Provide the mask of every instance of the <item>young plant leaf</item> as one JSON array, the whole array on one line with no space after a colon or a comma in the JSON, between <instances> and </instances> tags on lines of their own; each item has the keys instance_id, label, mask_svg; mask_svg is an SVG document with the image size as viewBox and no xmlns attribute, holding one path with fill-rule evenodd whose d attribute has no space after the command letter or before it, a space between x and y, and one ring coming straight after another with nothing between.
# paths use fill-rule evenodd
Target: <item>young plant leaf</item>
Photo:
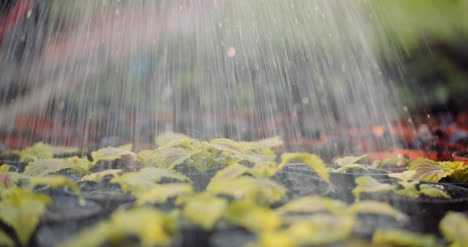
<instances>
[{"instance_id":1,"label":"young plant leaf","mask_svg":"<svg viewBox=\"0 0 468 247\"><path fill-rule=\"evenodd\" d=\"M315 214L315 215L304 217L297 217L298 221L290 226L290 227L287 231L290 236L298 242L298 246L322 246L345 240L350 236L354 227L356 220L354 216L345 214L340 216L327 214Z\"/></svg>"},{"instance_id":2,"label":"young plant leaf","mask_svg":"<svg viewBox=\"0 0 468 247\"><path fill-rule=\"evenodd\" d=\"M335 162L338 165L343 167L344 166L348 166L358 164L356 163L368 157L367 153L366 155L358 156L348 156L341 158L336 159Z\"/></svg>"},{"instance_id":3,"label":"young plant leaf","mask_svg":"<svg viewBox=\"0 0 468 247\"><path fill-rule=\"evenodd\" d=\"M135 153L131 151L133 145L130 144L117 147L109 147L100 149L91 153L94 165L100 161L112 161L117 159L121 159L124 156L130 156L135 157L136 155Z\"/></svg>"},{"instance_id":4,"label":"young plant leaf","mask_svg":"<svg viewBox=\"0 0 468 247\"><path fill-rule=\"evenodd\" d=\"M0 246L9 247L13 247L15 246L14 242L6 233L1 230L3 229L0 229Z\"/></svg>"},{"instance_id":5,"label":"young plant leaf","mask_svg":"<svg viewBox=\"0 0 468 247\"><path fill-rule=\"evenodd\" d=\"M179 133L170 132L166 132L161 134L155 138L155 144L159 147L163 146L176 140L185 139L190 139L189 137L183 134Z\"/></svg>"},{"instance_id":6,"label":"young plant leaf","mask_svg":"<svg viewBox=\"0 0 468 247\"><path fill-rule=\"evenodd\" d=\"M286 191L284 187L270 180L262 179L258 179L250 177L238 177L238 178L226 180L217 182L215 186L211 186L208 191L209 192L218 195L227 195L232 197L236 199L242 199L247 198L255 201L262 204L264 203L269 204L279 201L282 198Z\"/></svg>"},{"instance_id":7,"label":"young plant leaf","mask_svg":"<svg viewBox=\"0 0 468 247\"><path fill-rule=\"evenodd\" d=\"M199 225L204 229L208 231L212 229L216 223L224 214L228 206L228 204L226 200L222 198L218 198L205 193L201 193L187 199L183 201L183 212L185 216L193 223Z\"/></svg>"},{"instance_id":8,"label":"young plant leaf","mask_svg":"<svg viewBox=\"0 0 468 247\"><path fill-rule=\"evenodd\" d=\"M10 165L4 164L2 165L0 165L0 173L8 173L11 167Z\"/></svg>"},{"instance_id":9,"label":"young plant leaf","mask_svg":"<svg viewBox=\"0 0 468 247\"><path fill-rule=\"evenodd\" d=\"M184 148L180 147L162 147L151 151L147 150L141 151L138 155L138 160L142 163L149 166L155 166L161 168L172 169L188 160L195 152L189 149Z\"/></svg>"},{"instance_id":10,"label":"young plant leaf","mask_svg":"<svg viewBox=\"0 0 468 247\"><path fill-rule=\"evenodd\" d=\"M276 212L268 208L259 207L254 201L246 199L248 200L241 200L232 202L228 208L225 215L226 220L235 225L241 226L247 229L252 232L258 232L271 231L276 229L280 226L281 222L280 217L276 213Z\"/></svg>"},{"instance_id":11,"label":"young plant leaf","mask_svg":"<svg viewBox=\"0 0 468 247\"><path fill-rule=\"evenodd\" d=\"M387 183L381 183L369 176L361 176L355 179L357 186L358 187L354 188L352 192L355 197L359 197L361 193L374 193L383 192L394 191L395 189L395 185L385 184Z\"/></svg>"},{"instance_id":12,"label":"young plant leaf","mask_svg":"<svg viewBox=\"0 0 468 247\"><path fill-rule=\"evenodd\" d=\"M434 182L438 182L443 178L448 176L452 174L455 170L463 167L463 162L438 162L425 158L421 158L414 161L409 164L408 169L416 171L416 173L413 177L413 179L418 180Z\"/></svg>"},{"instance_id":13,"label":"young plant leaf","mask_svg":"<svg viewBox=\"0 0 468 247\"><path fill-rule=\"evenodd\" d=\"M363 200L365 201L359 201L352 204L351 207L352 212L360 214L376 214L389 216L394 218L398 220L399 221L403 221L407 220L408 217L404 214L387 203L383 202L367 200Z\"/></svg>"},{"instance_id":14,"label":"young plant leaf","mask_svg":"<svg viewBox=\"0 0 468 247\"><path fill-rule=\"evenodd\" d=\"M250 170L248 167L238 164L235 164L228 166L219 171L211 178L209 183L207 187L207 190L213 189L213 187L215 187L217 183L232 179L237 178L241 176L250 172Z\"/></svg>"},{"instance_id":15,"label":"young plant leaf","mask_svg":"<svg viewBox=\"0 0 468 247\"><path fill-rule=\"evenodd\" d=\"M35 230L39 222L39 219L45 211L47 206L51 201L47 196L42 194L29 192L29 191L17 188L6 196L0 201L0 220L15 230L16 233L20 242L24 246L26 247L32 234Z\"/></svg>"},{"instance_id":16,"label":"young plant leaf","mask_svg":"<svg viewBox=\"0 0 468 247\"><path fill-rule=\"evenodd\" d=\"M37 142L39 143L36 143L32 146L20 151L15 151L14 153L18 154L20 157L20 161L23 162L28 162L35 161L43 159L49 159L53 158L52 147L49 145L41 142Z\"/></svg>"},{"instance_id":17,"label":"young plant leaf","mask_svg":"<svg viewBox=\"0 0 468 247\"><path fill-rule=\"evenodd\" d=\"M280 230L276 231L264 231L258 234L257 240L255 242L251 243L248 244L247 247L273 247L271 246L280 247L294 247L298 246L295 239L287 232L283 230Z\"/></svg>"},{"instance_id":18,"label":"young plant leaf","mask_svg":"<svg viewBox=\"0 0 468 247\"><path fill-rule=\"evenodd\" d=\"M439 246L437 243L437 239L433 235L413 233L404 230L396 229L387 229L383 230L378 230L374 232L372 242L377 245L386 244L398 246L426 247L434 247Z\"/></svg>"},{"instance_id":19,"label":"young plant leaf","mask_svg":"<svg viewBox=\"0 0 468 247\"><path fill-rule=\"evenodd\" d=\"M29 178L29 185L31 189L35 188L37 186L42 185L46 185L50 187L50 188L65 187L69 187L77 196L80 200L80 203L84 204L84 199L81 193L79 186L73 181L67 177L65 176L53 175L48 176L38 177L33 177Z\"/></svg>"},{"instance_id":20,"label":"young plant leaf","mask_svg":"<svg viewBox=\"0 0 468 247\"><path fill-rule=\"evenodd\" d=\"M273 137L264 139L254 142L249 142L247 143L254 144L254 149L262 150L265 149L270 149L275 147L279 147L283 145L283 142L279 136L277 136Z\"/></svg>"},{"instance_id":21,"label":"young plant leaf","mask_svg":"<svg viewBox=\"0 0 468 247\"><path fill-rule=\"evenodd\" d=\"M286 165L286 164L291 162L294 161L299 161L304 163L317 173L317 175L327 182L329 182L329 176L328 169L322 159L316 155L308 153L285 153L281 155L281 161L280 166L279 164L280 169Z\"/></svg>"},{"instance_id":22,"label":"young plant leaf","mask_svg":"<svg viewBox=\"0 0 468 247\"><path fill-rule=\"evenodd\" d=\"M465 214L456 212L448 212L440 222L439 227L440 231L445 238L450 244L450 247L463 247L468 246L468 218Z\"/></svg>"},{"instance_id":23,"label":"young plant leaf","mask_svg":"<svg viewBox=\"0 0 468 247\"><path fill-rule=\"evenodd\" d=\"M136 204L138 205L142 205L146 203L165 203L168 199L176 197L183 195L187 195L192 193L193 191L191 184L177 183L170 183L168 184L158 184L154 185L149 189L141 194L137 195L137 199Z\"/></svg>"},{"instance_id":24,"label":"young plant leaf","mask_svg":"<svg viewBox=\"0 0 468 247\"><path fill-rule=\"evenodd\" d=\"M459 168L452 172L452 173L450 176L454 181L467 183L468 181L468 165L464 165L466 166Z\"/></svg>"},{"instance_id":25,"label":"young plant leaf","mask_svg":"<svg viewBox=\"0 0 468 247\"><path fill-rule=\"evenodd\" d=\"M308 197L303 197L289 202L281 207L277 209L277 212L281 214L296 213L314 213L324 211L335 213L341 213L347 209L347 205L341 201L332 199L315 196L310 196Z\"/></svg>"},{"instance_id":26,"label":"young plant leaf","mask_svg":"<svg viewBox=\"0 0 468 247\"><path fill-rule=\"evenodd\" d=\"M86 149L74 147L58 146L51 146L51 151L53 155L61 155L74 154L83 153L87 151Z\"/></svg>"},{"instance_id":27,"label":"young plant leaf","mask_svg":"<svg viewBox=\"0 0 468 247\"><path fill-rule=\"evenodd\" d=\"M225 139L222 138L218 139L213 139L209 142L210 146L218 150L232 154L239 154L246 153L248 150L240 143L229 139Z\"/></svg>"},{"instance_id":28,"label":"young plant leaf","mask_svg":"<svg viewBox=\"0 0 468 247\"><path fill-rule=\"evenodd\" d=\"M131 192L135 195L139 195L145 192L149 188L158 182L163 178L167 178L176 180L181 181L186 181L190 182L190 179L184 175L173 170L166 169L160 168L147 167L142 169L138 172L132 172L126 173L121 176L113 178L110 182L120 184L123 192L126 193Z\"/></svg>"},{"instance_id":29,"label":"young plant leaf","mask_svg":"<svg viewBox=\"0 0 468 247\"><path fill-rule=\"evenodd\" d=\"M360 164L349 164L342 166L336 169L333 169L334 172L346 173L347 171L348 170L354 168L359 168L367 171L369 169L365 166Z\"/></svg>"},{"instance_id":30,"label":"young plant leaf","mask_svg":"<svg viewBox=\"0 0 468 247\"><path fill-rule=\"evenodd\" d=\"M87 181L94 182L98 183L101 182L104 177L109 175L114 177L118 177L123 171L120 169L107 169L109 170L104 170L104 171L92 173L84 176L79 180L79 182L83 182Z\"/></svg>"},{"instance_id":31,"label":"young plant leaf","mask_svg":"<svg viewBox=\"0 0 468 247\"><path fill-rule=\"evenodd\" d=\"M106 243L112 246L119 246L131 237L137 237L139 246L169 246L173 236L173 232L168 231L169 218L157 209L147 208L135 208L127 211L118 211L110 216L110 220L98 224L79 233L60 246L65 247L80 247L84 246L91 247L97 247L102 246ZM170 224L176 224L171 219Z\"/></svg>"},{"instance_id":32,"label":"young plant leaf","mask_svg":"<svg viewBox=\"0 0 468 247\"><path fill-rule=\"evenodd\" d=\"M28 164L25 169L24 174L30 176L44 176L49 174L56 173L63 170L68 169L72 172L80 174L85 174L89 171L90 163L86 160L82 160L76 156L71 158L63 159L49 159L39 160Z\"/></svg>"},{"instance_id":33,"label":"young plant leaf","mask_svg":"<svg viewBox=\"0 0 468 247\"><path fill-rule=\"evenodd\" d=\"M419 187L421 193L431 197L448 199L452 199L452 197L442 190L437 188L437 187L429 185L430 184L421 184Z\"/></svg>"},{"instance_id":34,"label":"young plant leaf","mask_svg":"<svg viewBox=\"0 0 468 247\"><path fill-rule=\"evenodd\" d=\"M416 171L414 170L409 170L399 173L392 173L388 175L389 177L398 179L402 181L408 181L416 175Z\"/></svg>"}]
</instances>

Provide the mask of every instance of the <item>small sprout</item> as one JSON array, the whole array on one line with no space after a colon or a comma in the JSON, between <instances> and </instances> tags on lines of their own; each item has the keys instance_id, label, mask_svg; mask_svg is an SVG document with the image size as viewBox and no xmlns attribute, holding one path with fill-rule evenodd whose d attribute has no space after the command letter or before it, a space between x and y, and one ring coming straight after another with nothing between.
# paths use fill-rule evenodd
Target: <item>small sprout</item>
<instances>
[{"instance_id":1,"label":"small sprout","mask_svg":"<svg viewBox=\"0 0 468 247\"><path fill-rule=\"evenodd\" d=\"M2 165L0 165L0 173L8 173L11 167L10 165L4 164Z\"/></svg>"}]
</instances>

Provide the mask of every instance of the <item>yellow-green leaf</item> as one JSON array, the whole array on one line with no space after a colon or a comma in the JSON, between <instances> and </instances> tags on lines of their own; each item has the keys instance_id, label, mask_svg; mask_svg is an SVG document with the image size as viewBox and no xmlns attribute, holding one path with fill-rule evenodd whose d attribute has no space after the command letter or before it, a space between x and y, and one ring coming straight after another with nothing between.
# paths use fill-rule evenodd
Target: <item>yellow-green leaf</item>
<instances>
[{"instance_id":1,"label":"yellow-green leaf","mask_svg":"<svg viewBox=\"0 0 468 247\"><path fill-rule=\"evenodd\" d=\"M356 188L354 188L352 192L355 197L359 197L361 193L370 193L385 192L392 191L395 189L395 185L385 184L387 183L381 183L369 176L361 176L355 179L357 185Z\"/></svg>"},{"instance_id":2,"label":"yellow-green leaf","mask_svg":"<svg viewBox=\"0 0 468 247\"><path fill-rule=\"evenodd\" d=\"M450 243L450 247L464 247L468 246L468 218L465 214L456 212L448 212L443 219L439 222L439 228L446 240Z\"/></svg>"},{"instance_id":3,"label":"yellow-green leaf","mask_svg":"<svg viewBox=\"0 0 468 247\"><path fill-rule=\"evenodd\" d=\"M131 192L136 195L143 193L149 188L150 188L162 179L165 178L173 179L181 181L186 181L190 182L190 179L186 176L173 170L166 169L160 168L147 167L142 169L138 172L132 172L126 173L121 176L113 178L110 182L120 184L121 188L124 193Z\"/></svg>"},{"instance_id":4,"label":"yellow-green leaf","mask_svg":"<svg viewBox=\"0 0 468 247\"><path fill-rule=\"evenodd\" d=\"M353 168L359 168L367 171L369 169L365 166L360 164L347 164L345 165L344 165L338 168L333 170L335 172L339 172L344 173L348 172L346 171Z\"/></svg>"},{"instance_id":5,"label":"yellow-green leaf","mask_svg":"<svg viewBox=\"0 0 468 247\"><path fill-rule=\"evenodd\" d=\"M135 157L136 155L135 153L131 151L133 145L130 144L117 147L109 147L100 149L91 153L91 155L95 164L100 161L110 161L118 159L120 159L124 156L131 156Z\"/></svg>"},{"instance_id":6,"label":"yellow-green leaf","mask_svg":"<svg viewBox=\"0 0 468 247\"><path fill-rule=\"evenodd\" d=\"M447 199L451 199L452 197L442 190L434 186L427 184L421 184L419 187L421 193L431 197L438 197Z\"/></svg>"},{"instance_id":7,"label":"yellow-green leaf","mask_svg":"<svg viewBox=\"0 0 468 247\"><path fill-rule=\"evenodd\" d=\"M184 148L180 147L163 147L153 150L147 150L141 151L138 155L138 160L142 163L149 166L155 166L157 167L171 169L181 164L190 158L195 152L189 149Z\"/></svg>"},{"instance_id":8,"label":"yellow-green leaf","mask_svg":"<svg viewBox=\"0 0 468 247\"><path fill-rule=\"evenodd\" d=\"M468 182L468 165L464 165L466 166L459 168L454 171L453 172L450 176L454 181L461 182Z\"/></svg>"},{"instance_id":9,"label":"yellow-green leaf","mask_svg":"<svg viewBox=\"0 0 468 247\"><path fill-rule=\"evenodd\" d=\"M235 225L241 226L253 232L258 232L271 231L276 229L280 226L281 222L279 215L275 211L268 208L260 207L254 201L248 200L240 200L232 202L226 212L226 220Z\"/></svg>"},{"instance_id":10,"label":"yellow-green leaf","mask_svg":"<svg viewBox=\"0 0 468 247\"><path fill-rule=\"evenodd\" d=\"M229 166L228 166L217 172L216 173L210 180L210 182L207 187L207 190L209 190L215 186L219 182L220 182L239 177L247 173L251 170L247 167L239 164L234 164Z\"/></svg>"},{"instance_id":11,"label":"yellow-green leaf","mask_svg":"<svg viewBox=\"0 0 468 247\"><path fill-rule=\"evenodd\" d=\"M336 159L335 162L337 165L342 166L346 166L353 165L362 160L368 157L367 153L366 155L358 156L348 156L341 158Z\"/></svg>"},{"instance_id":12,"label":"yellow-green leaf","mask_svg":"<svg viewBox=\"0 0 468 247\"><path fill-rule=\"evenodd\" d=\"M155 138L155 144L159 147L163 146L171 142L182 139L190 139L189 137L183 134L179 133L170 132L166 132L161 134Z\"/></svg>"},{"instance_id":13,"label":"yellow-green leaf","mask_svg":"<svg viewBox=\"0 0 468 247\"><path fill-rule=\"evenodd\" d=\"M217 182L215 186L210 187L208 191L214 194L218 194L227 195L237 199L249 198L260 203L264 203L268 204L273 203L278 201L282 198L286 191L284 187L270 180L262 179L258 179L250 177L238 177L238 178L221 181Z\"/></svg>"},{"instance_id":14,"label":"yellow-green leaf","mask_svg":"<svg viewBox=\"0 0 468 247\"><path fill-rule=\"evenodd\" d=\"M73 158L61 159L49 159L39 160L31 163L27 165L23 174L31 176L44 176L49 174L56 173L63 170L68 169L73 172L80 174L84 174L88 172L89 168L89 163L86 161L84 161L77 157L71 157Z\"/></svg>"},{"instance_id":15,"label":"yellow-green leaf","mask_svg":"<svg viewBox=\"0 0 468 247\"><path fill-rule=\"evenodd\" d=\"M294 247L298 246L295 240L291 234L287 234L289 233L284 231L279 230L281 231L264 231L259 234L257 239L254 243L250 243L247 247Z\"/></svg>"},{"instance_id":16,"label":"yellow-green leaf","mask_svg":"<svg viewBox=\"0 0 468 247\"><path fill-rule=\"evenodd\" d=\"M363 214L373 214L386 215L394 218L400 221L404 221L407 220L407 216L387 203L383 202L369 200L365 200L363 201L359 201L352 204L351 209L354 213Z\"/></svg>"},{"instance_id":17,"label":"yellow-green leaf","mask_svg":"<svg viewBox=\"0 0 468 247\"><path fill-rule=\"evenodd\" d=\"M418 180L434 182L438 182L443 178L448 176L452 174L452 172L463 167L463 162L457 162L459 161L451 162L438 162L425 158L421 158L414 161L409 164L408 169L416 171L416 173L413 177L413 179Z\"/></svg>"},{"instance_id":18,"label":"yellow-green leaf","mask_svg":"<svg viewBox=\"0 0 468 247\"><path fill-rule=\"evenodd\" d=\"M47 196L42 194L29 192L29 191L18 188L11 192L0 201L0 220L2 221L14 229L17 235L19 240L23 246L26 246L32 234L35 230L39 222L39 219L45 211L47 206L51 201Z\"/></svg>"},{"instance_id":19,"label":"yellow-green leaf","mask_svg":"<svg viewBox=\"0 0 468 247\"><path fill-rule=\"evenodd\" d=\"M77 196L81 201L81 203L84 203L84 199L81 193L79 186L73 181L67 177L65 176L51 175L49 176L37 177L33 177L29 178L29 185L32 189L33 188L39 185L46 185L50 187L50 188L65 187L69 187Z\"/></svg>"},{"instance_id":20,"label":"yellow-green leaf","mask_svg":"<svg viewBox=\"0 0 468 247\"><path fill-rule=\"evenodd\" d=\"M158 184L154 185L146 191L140 193L142 194L137 195L137 205L142 205L146 203L162 203L167 201L168 199L183 195L191 194L193 191L191 184L177 183L172 183L168 184Z\"/></svg>"},{"instance_id":21,"label":"yellow-green leaf","mask_svg":"<svg viewBox=\"0 0 468 247\"><path fill-rule=\"evenodd\" d=\"M5 173L9 172L9 171L11 167L10 165L4 164L0 166L0 173Z\"/></svg>"},{"instance_id":22,"label":"yellow-green leaf","mask_svg":"<svg viewBox=\"0 0 468 247\"><path fill-rule=\"evenodd\" d=\"M0 231L0 246L9 247L14 247L14 243L12 239L4 232L3 232L1 228Z\"/></svg>"},{"instance_id":23,"label":"yellow-green leaf","mask_svg":"<svg viewBox=\"0 0 468 247\"><path fill-rule=\"evenodd\" d=\"M281 161L280 168L289 163L293 161L299 161L304 163L317 173L319 177L328 182L329 182L329 176L328 169L322 159L316 155L308 153L285 153L281 155Z\"/></svg>"},{"instance_id":24,"label":"yellow-green leaf","mask_svg":"<svg viewBox=\"0 0 468 247\"><path fill-rule=\"evenodd\" d=\"M245 147L241 143L228 139L220 138L218 139L213 139L209 141L210 146L214 148L228 153L237 154L246 153L248 149L244 148Z\"/></svg>"},{"instance_id":25,"label":"yellow-green leaf","mask_svg":"<svg viewBox=\"0 0 468 247\"><path fill-rule=\"evenodd\" d=\"M315 214L315 215L304 217L297 217L297 222L292 224L287 231L290 236L297 241L299 246L307 246L314 245L321 246L334 243L340 241L346 240L351 234L356 221L355 217L351 215L341 215L339 216L327 214Z\"/></svg>"},{"instance_id":26,"label":"yellow-green leaf","mask_svg":"<svg viewBox=\"0 0 468 247\"><path fill-rule=\"evenodd\" d=\"M436 238L432 235L424 234L420 234L398 229L386 229L384 230L378 230L374 232L372 240L374 244L387 244L399 246L418 247L434 247L438 246Z\"/></svg>"},{"instance_id":27,"label":"yellow-green leaf","mask_svg":"<svg viewBox=\"0 0 468 247\"><path fill-rule=\"evenodd\" d=\"M109 169L107 170L106 170L99 172L92 173L88 175L82 177L79 181L80 182L90 181L98 183L101 182L104 177L110 175L114 177L118 177L123 171L120 169Z\"/></svg>"},{"instance_id":28,"label":"yellow-green leaf","mask_svg":"<svg viewBox=\"0 0 468 247\"><path fill-rule=\"evenodd\" d=\"M32 146L20 151L15 151L20 157L20 161L23 162L28 162L35 161L43 159L49 159L53 158L53 155L51 146L47 144L41 142L37 142L39 143L36 143Z\"/></svg>"},{"instance_id":29,"label":"yellow-green leaf","mask_svg":"<svg viewBox=\"0 0 468 247\"><path fill-rule=\"evenodd\" d=\"M329 198L325 198L316 196L312 196L308 197L304 197L291 201L276 210L281 214L294 213L313 213L323 211L328 211L334 213L339 213L344 211L347 209L347 205L341 201Z\"/></svg>"},{"instance_id":30,"label":"yellow-green leaf","mask_svg":"<svg viewBox=\"0 0 468 247\"><path fill-rule=\"evenodd\" d=\"M204 228L206 230L211 230L219 219L223 216L227 208L228 204L226 200L222 198L218 198L205 193L204 193L193 196L184 201L184 205L183 210L184 214L192 223L197 224Z\"/></svg>"},{"instance_id":31,"label":"yellow-green leaf","mask_svg":"<svg viewBox=\"0 0 468 247\"><path fill-rule=\"evenodd\" d=\"M158 210L150 208L135 208L127 211L118 211L110 216L110 220L98 224L79 233L60 246L65 247L98 247L106 243L112 246L119 246L130 237L136 236L139 241L139 246L168 246L172 239L173 233L168 230L168 217ZM176 222L171 221L171 225Z\"/></svg>"},{"instance_id":32,"label":"yellow-green leaf","mask_svg":"<svg viewBox=\"0 0 468 247\"><path fill-rule=\"evenodd\" d=\"M399 173L392 173L388 175L389 177L398 179L404 181L409 181L412 177L416 175L416 171L414 170L409 170Z\"/></svg>"},{"instance_id":33,"label":"yellow-green leaf","mask_svg":"<svg viewBox=\"0 0 468 247\"><path fill-rule=\"evenodd\" d=\"M82 148L75 147L57 146L51 146L51 150L53 155L57 155L72 154L82 153L87 151L86 149Z\"/></svg>"}]
</instances>

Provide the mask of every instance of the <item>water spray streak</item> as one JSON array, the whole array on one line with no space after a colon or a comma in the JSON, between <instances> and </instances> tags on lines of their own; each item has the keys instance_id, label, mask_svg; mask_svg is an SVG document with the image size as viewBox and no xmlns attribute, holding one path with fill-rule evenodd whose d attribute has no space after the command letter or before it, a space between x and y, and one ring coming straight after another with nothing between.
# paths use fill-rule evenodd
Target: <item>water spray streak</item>
<instances>
[{"instance_id":1,"label":"water spray streak","mask_svg":"<svg viewBox=\"0 0 468 247\"><path fill-rule=\"evenodd\" d=\"M391 128L391 121L396 117L397 101L391 83L382 75L375 53L378 23L363 1L332 0L296 1L267 0L205 1L179 0L141 1L75 1L61 4L56 1L34 1L27 15L2 41L0 76L1 86L0 124L4 130L13 129L18 117L30 116L55 120L54 128L45 133L38 133L31 126L31 142L34 138L54 143L68 142L63 133L70 133L85 145L107 136L116 136L135 143L152 142L152 137L158 133L169 130L181 132L197 138L227 137L239 140L252 140L280 134L292 144L304 137L344 138L346 128L369 128L377 124ZM390 136L384 143L387 147L394 144ZM57 11L61 6L68 11Z\"/></svg>"}]
</instances>

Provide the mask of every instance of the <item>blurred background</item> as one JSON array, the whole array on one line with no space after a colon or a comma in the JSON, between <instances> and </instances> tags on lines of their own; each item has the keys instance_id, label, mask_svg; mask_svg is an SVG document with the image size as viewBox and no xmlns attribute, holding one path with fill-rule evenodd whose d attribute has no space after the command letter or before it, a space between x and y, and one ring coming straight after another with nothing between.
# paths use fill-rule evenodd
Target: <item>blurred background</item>
<instances>
[{"instance_id":1,"label":"blurred background","mask_svg":"<svg viewBox=\"0 0 468 247\"><path fill-rule=\"evenodd\" d=\"M286 141L286 149L314 151L326 155L369 152L392 152L396 149L418 150L442 159L450 159L450 152L466 148L468 134L468 0L416 0L292 1L215 1L143 1L106 0L92 1L30 0L1 0L0 5L0 139L3 149L19 149L38 141L62 145L103 146L130 142L142 146L151 146L155 135L164 131L182 132L200 139L219 137L249 140L280 134Z\"/></svg>"}]
</instances>

